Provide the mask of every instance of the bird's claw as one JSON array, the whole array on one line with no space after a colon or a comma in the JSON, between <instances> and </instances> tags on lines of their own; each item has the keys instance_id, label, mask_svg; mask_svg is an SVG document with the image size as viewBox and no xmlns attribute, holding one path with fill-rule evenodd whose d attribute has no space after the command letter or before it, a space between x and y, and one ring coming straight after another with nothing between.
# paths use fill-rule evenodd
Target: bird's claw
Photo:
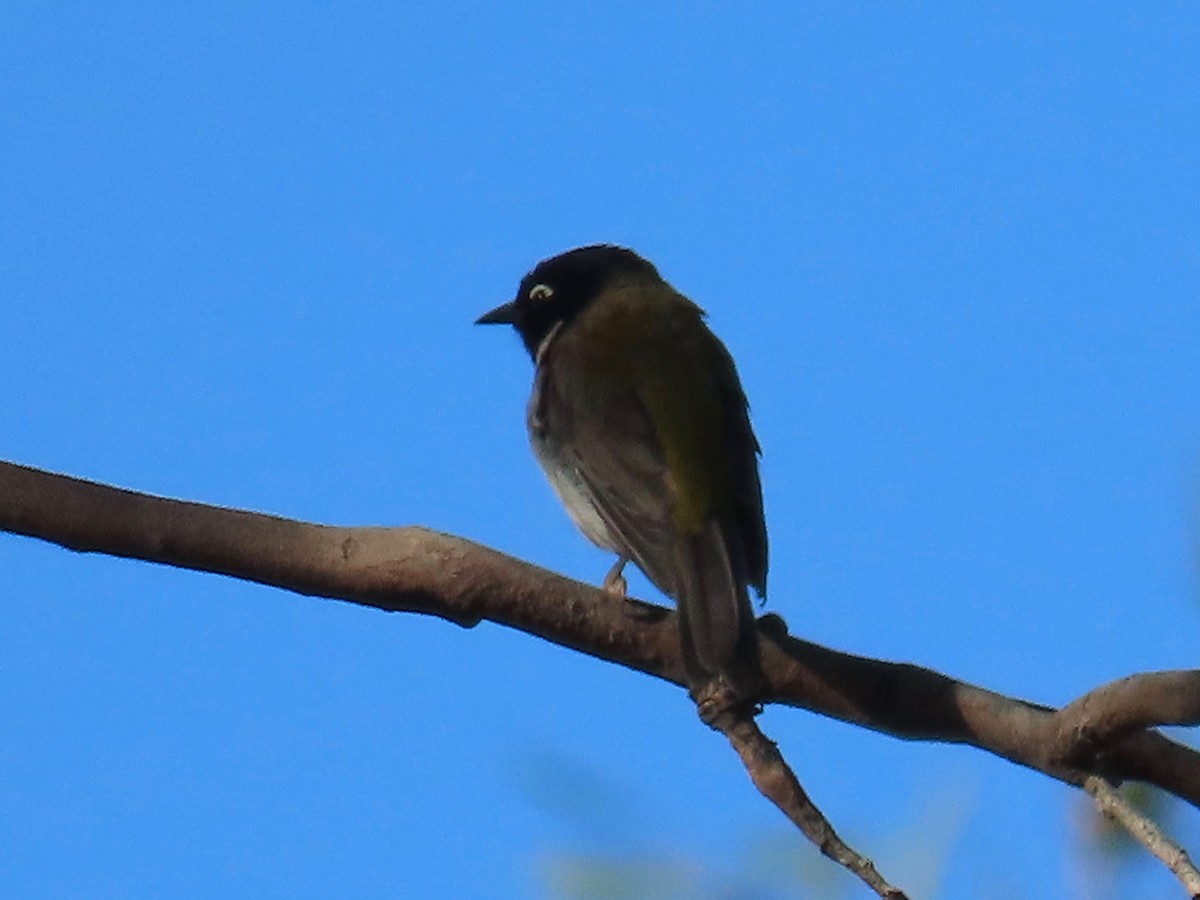
<instances>
[{"instance_id":1,"label":"bird's claw","mask_svg":"<svg viewBox=\"0 0 1200 900\"><path fill-rule=\"evenodd\" d=\"M623 569L627 561L624 557L620 557L606 575L602 584L602 589L607 593L623 600L627 598L627 582L623 574Z\"/></svg>"}]
</instances>

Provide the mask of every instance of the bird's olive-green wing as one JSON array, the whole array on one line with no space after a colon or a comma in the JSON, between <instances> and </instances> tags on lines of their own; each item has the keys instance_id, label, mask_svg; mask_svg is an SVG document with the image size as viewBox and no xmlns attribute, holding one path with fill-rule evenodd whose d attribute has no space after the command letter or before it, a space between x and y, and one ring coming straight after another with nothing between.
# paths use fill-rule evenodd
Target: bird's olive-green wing
<instances>
[{"instance_id":1,"label":"bird's olive-green wing","mask_svg":"<svg viewBox=\"0 0 1200 900\"><path fill-rule=\"evenodd\" d=\"M742 394L728 352L703 324L699 309L675 293L671 316L641 316L622 323L619 305L600 335L618 335L621 340L605 341L585 328L564 337L546 362L577 381L572 391L562 391L560 433L569 434L578 470L597 511L625 555L634 560L660 589L677 599L699 663L710 672L720 669L731 657L740 632L752 620L745 585L761 586L763 570L754 560L765 555L754 443Z\"/></svg>"},{"instance_id":2,"label":"bird's olive-green wing","mask_svg":"<svg viewBox=\"0 0 1200 900\"><path fill-rule=\"evenodd\" d=\"M674 529L671 516L673 500L666 461L651 422L632 385L608 376L598 378L576 364L573 341L565 336L547 357L541 384L543 397L537 414L547 434L554 434L562 464L571 469L598 517L603 521L614 550L635 562L660 589L674 597L675 591L673 552Z\"/></svg>"},{"instance_id":3,"label":"bird's olive-green wing","mask_svg":"<svg viewBox=\"0 0 1200 900\"><path fill-rule=\"evenodd\" d=\"M749 422L748 405L730 353L703 323L700 310L680 296L691 315L676 315L655 342L658 352L646 352L637 357L639 397L654 428L672 480L676 502L675 524L682 534L697 534L715 520L724 536L738 582L752 585L760 595L766 592L767 545L758 462L759 446Z\"/></svg>"}]
</instances>

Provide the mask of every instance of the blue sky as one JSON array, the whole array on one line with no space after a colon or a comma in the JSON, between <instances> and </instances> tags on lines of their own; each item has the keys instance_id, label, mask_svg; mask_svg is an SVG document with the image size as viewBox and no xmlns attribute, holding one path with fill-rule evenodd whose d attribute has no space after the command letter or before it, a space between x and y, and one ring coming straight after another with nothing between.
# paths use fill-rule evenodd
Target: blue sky
<instances>
[{"instance_id":1,"label":"blue sky","mask_svg":"<svg viewBox=\"0 0 1200 900\"><path fill-rule=\"evenodd\" d=\"M516 5L210 4L195 8L118 3L8 5L0 15L0 457L154 493L338 524L420 524L463 535L593 583L610 563L574 532L533 462L522 427L531 368L514 336L470 325L543 256L601 239L634 246L703 307L737 359L760 438L772 554L769 603L799 635L851 652L920 663L999 690L1055 705L1129 671L1195 666L1200 480L1200 54L1200 16L1189 3L1046 8L1041 4ZM467 630L128 561L83 556L0 535L0 892L7 897L550 896L578 859L655 862L688 897L777 888L799 866L823 896L862 894L793 848L800 843L675 689L492 625ZM1059 898L1086 886L1075 796L1064 787L975 751L903 743L795 711L769 710L762 720L840 830L918 896ZM1174 882L1147 862L1107 880L1117 896L1176 896ZM1198 847L1193 811L1173 824Z\"/></svg>"}]
</instances>

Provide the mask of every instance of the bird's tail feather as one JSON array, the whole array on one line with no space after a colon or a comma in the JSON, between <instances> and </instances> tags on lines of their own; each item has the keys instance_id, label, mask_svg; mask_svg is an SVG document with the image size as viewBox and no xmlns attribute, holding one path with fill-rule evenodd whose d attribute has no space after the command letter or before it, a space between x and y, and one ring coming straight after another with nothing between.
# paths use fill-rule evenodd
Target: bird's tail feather
<instances>
[{"instance_id":1,"label":"bird's tail feather","mask_svg":"<svg viewBox=\"0 0 1200 900\"><path fill-rule=\"evenodd\" d=\"M700 532L680 537L676 545L676 598L681 618L681 634L684 645L685 661L702 676L724 675L737 685L746 681L741 675L752 661L745 657L754 632L753 613L744 579L738 577L728 544L718 522L711 519Z\"/></svg>"}]
</instances>

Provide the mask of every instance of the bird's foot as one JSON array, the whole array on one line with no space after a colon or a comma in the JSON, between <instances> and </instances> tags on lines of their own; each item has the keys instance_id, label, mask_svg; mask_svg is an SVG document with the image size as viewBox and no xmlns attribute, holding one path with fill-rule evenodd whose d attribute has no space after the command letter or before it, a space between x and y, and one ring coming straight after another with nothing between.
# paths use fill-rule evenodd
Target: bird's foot
<instances>
[{"instance_id":1,"label":"bird's foot","mask_svg":"<svg viewBox=\"0 0 1200 900\"><path fill-rule=\"evenodd\" d=\"M606 575L603 581L602 588L605 592L621 599L627 599L627 583L622 570L628 561L625 557L620 557Z\"/></svg>"},{"instance_id":2,"label":"bird's foot","mask_svg":"<svg viewBox=\"0 0 1200 900\"><path fill-rule=\"evenodd\" d=\"M697 707L698 715L705 724L718 731L725 732L733 722L749 713L752 716L758 713L755 704L747 699L746 695L723 676L718 675L693 685L689 692Z\"/></svg>"}]
</instances>

